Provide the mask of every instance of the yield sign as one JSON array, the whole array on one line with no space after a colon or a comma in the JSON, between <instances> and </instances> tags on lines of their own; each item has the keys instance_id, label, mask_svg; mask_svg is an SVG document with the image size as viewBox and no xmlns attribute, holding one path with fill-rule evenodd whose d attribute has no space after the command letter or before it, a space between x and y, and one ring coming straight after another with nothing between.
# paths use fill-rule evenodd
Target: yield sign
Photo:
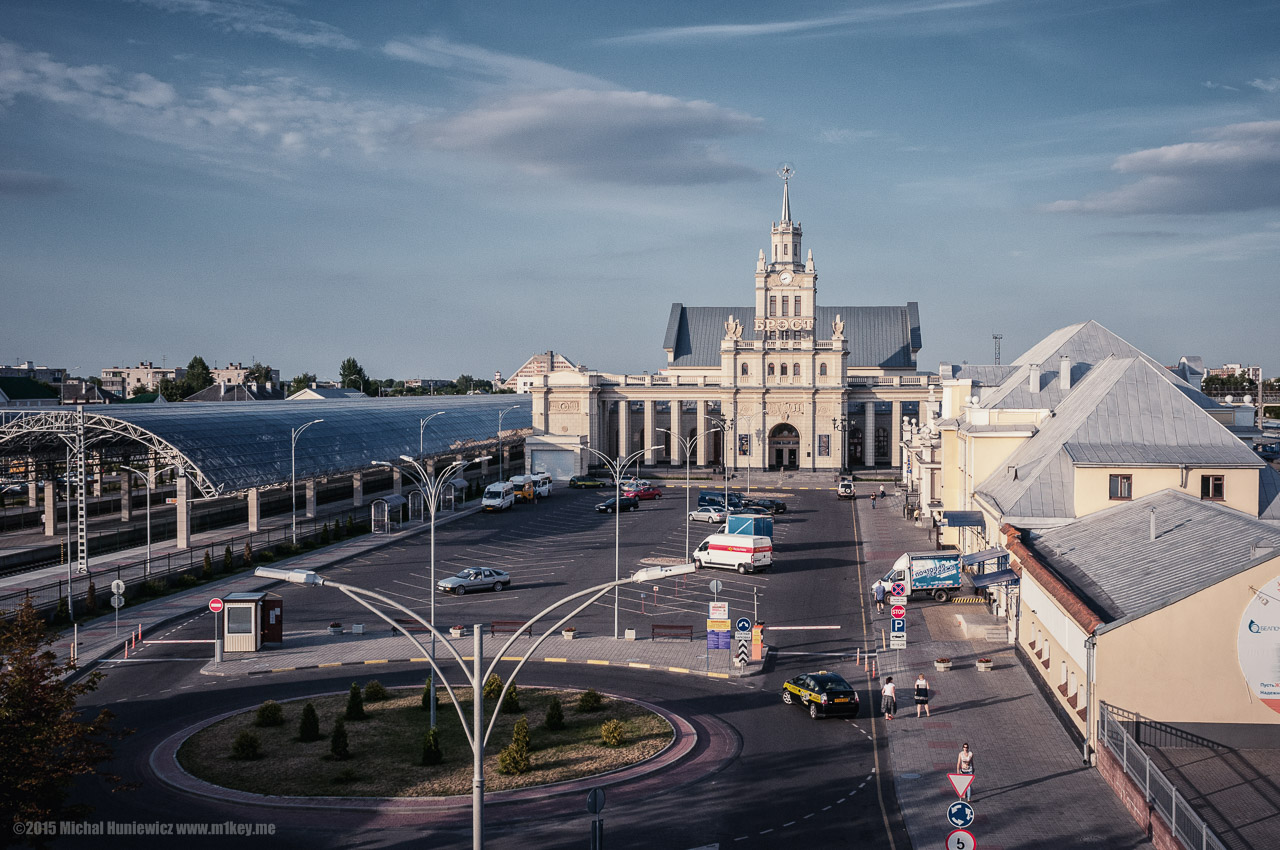
<instances>
[{"instance_id":1,"label":"yield sign","mask_svg":"<svg viewBox=\"0 0 1280 850\"><path fill-rule=\"evenodd\" d=\"M974 778L974 774L966 774L948 773L948 777L958 797L963 797L965 793L969 788Z\"/></svg>"},{"instance_id":2,"label":"yield sign","mask_svg":"<svg viewBox=\"0 0 1280 850\"><path fill-rule=\"evenodd\" d=\"M906 609L905 606L900 605L896 605L891 608L891 614L894 619L901 619L905 618Z\"/></svg>"}]
</instances>

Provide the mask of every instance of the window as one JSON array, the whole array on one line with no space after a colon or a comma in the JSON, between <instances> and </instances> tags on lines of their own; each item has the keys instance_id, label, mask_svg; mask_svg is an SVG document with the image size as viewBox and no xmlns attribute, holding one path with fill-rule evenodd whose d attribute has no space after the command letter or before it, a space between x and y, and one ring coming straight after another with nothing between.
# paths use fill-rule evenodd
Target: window
<instances>
[{"instance_id":1,"label":"window","mask_svg":"<svg viewBox=\"0 0 1280 850\"><path fill-rule=\"evenodd\" d=\"M796 296L794 299L794 315L800 316L802 312L801 306L802 300L800 296Z\"/></svg>"},{"instance_id":2,"label":"window","mask_svg":"<svg viewBox=\"0 0 1280 850\"><path fill-rule=\"evenodd\" d=\"M793 363L792 368L792 375L798 378L800 377L800 367L798 363Z\"/></svg>"},{"instance_id":3,"label":"window","mask_svg":"<svg viewBox=\"0 0 1280 850\"><path fill-rule=\"evenodd\" d=\"M784 317L789 316L789 300L788 296L782 296L782 311L781 315Z\"/></svg>"},{"instance_id":4,"label":"window","mask_svg":"<svg viewBox=\"0 0 1280 850\"><path fill-rule=\"evenodd\" d=\"M253 608L245 605L233 605L227 607L227 625L226 629L228 634L252 634L253 626Z\"/></svg>"},{"instance_id":5,"label":"window","mask_svg":"<svg viewBox=\"0 0 1280 850\"><path fill-rule=\"evenodd\" d=\"M1128 500L1132 499L1132 476L1125 474L1114 474L1109 476L1109 498L1112 500Z\"/></svg>"},{"instance_id":6,"label":"window","mask_svg":"<svg viewBox=\"0 0 1280 850\"><path fill-rule=\"evenodd\" d=\"M749 365L745 362L741 364L741 376L746 378L749 374Z\"/></svg>"},{"instance_id":7,"label":"window","mask_svg":"<svg viewBox=\"0 0 1280 850\"><path fill-rule=\"evenodd\" d=\"M783 251L784 255L785 256L789 254L789 244L785 243L784 243L783 247Z\"/></svg>"},{"instance_id":8,"label":"window","mask_svg":"<svg viewBox=\"0 0 1280 850\"><path fill-rule=\"evenodd\" d=\"M781 376L788 376L788 369L787 364L783 363L781 366L780 372Z\"/></svg>"},{"instance_id":9,"label":"window","mask_svg":"<svg viewBox=\"0 0 1280 850\"><path fill-rule=\"evenodd\" d=\"M791 340L791 333L787 330L783 330L781 333L781 340Z\"/></svg>"},{"instance_id":10,"label":"window","mask_svg":"<svg viewBox=\"0 0 1280 850\"><path fill-rule=\"evenodd\" d=\"M1207 500L1212 500L1219 501L1224 500L1224 476L1220 475L1203 475L1201 478L1201 498Z\"/></svg>"},{"instance_id":11,"label":"window","mask_svg":"<svg viewBox=\"0 0 1280 850\"><path fill-rule=\"evenodd\" d=\"M768 315L772 317L777 315L777 297L771 295L769 299L769 306Z\"/></svg>"},{"instance_id":12,"label":"window","mask_svg":"<svg viewBox=\"0 0 1280 850\"><path fill-rule=\"evenodd\" d=\"M775 375L775 368L774 364L770 363L767 368L767 375L771 377Z\"/></svg>"},{"instance_id":13,"label":"window","mask_svg":"<svg viewBox=\"0 0 1280 850\"><path fill-rule=\"evenodd\" d=\"M824 377L828 376L828 371L827 364L823 363L819 365L819 376Z\"/></svg>"}]
</instances>

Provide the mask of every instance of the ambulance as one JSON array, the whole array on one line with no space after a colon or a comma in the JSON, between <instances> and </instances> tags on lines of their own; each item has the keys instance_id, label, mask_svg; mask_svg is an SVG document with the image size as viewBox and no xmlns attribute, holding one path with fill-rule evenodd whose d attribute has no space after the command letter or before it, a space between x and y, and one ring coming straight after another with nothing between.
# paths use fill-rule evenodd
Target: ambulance
<instances>
[{"instance_id":1,"label":"ambulance","mask_svg":"<svg viewBox=\"0 0 1280 850\"><path fill-rule=\"evenodd\" d=\"M737 570L741 575L750 572L764 572L772 563L772 541L770 537L739 534L712 534L694 550L693 559L699 568L713 567Z\"/></svg>"}]
</instances>

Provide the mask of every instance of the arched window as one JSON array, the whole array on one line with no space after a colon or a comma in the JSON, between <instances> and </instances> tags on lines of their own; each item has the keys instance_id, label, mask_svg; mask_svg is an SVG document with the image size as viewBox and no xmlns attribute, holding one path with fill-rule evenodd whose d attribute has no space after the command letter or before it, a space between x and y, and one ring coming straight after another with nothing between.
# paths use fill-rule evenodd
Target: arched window
<instances>
[{"instance_id":1,"label":"arched window","mask_svg":"<svg viewBox=\"0 0 1280 850\"><path fill-rule=\"evenodd\" d=\"M792 375L797 378L800 377L800 365L797 363L793 363L792 370Z\"/></svg>"},{"instance_id":2,"label":"arched window","mask_svg":"<svg viewBox=\"0 0 1280 850\"><path fill-rule=\"evenodd\" d=\"M823 363L819 365L819 375L822 377L826 377L828 374L827 364Z\"/></svg>"},{"instance_id":3,"label":"arched window","mask_svg":"<svg viewBox=\"0 0 1280 850\"><path fill-rule=\"evenodd\" d=\"M746 378L749 374L749 365L745 362L741 364L741 376Z\"/></svg>"},{"instance_id":4,"label":"arched window","mask_svg":"<svg viewBox=\"0 0 1280 850\"><path fill-rule=\"evenodd\" d=\"M770 378L775 375L775 367L773 363L768 364L767 374Z\"/></svg>"}]
</instances>

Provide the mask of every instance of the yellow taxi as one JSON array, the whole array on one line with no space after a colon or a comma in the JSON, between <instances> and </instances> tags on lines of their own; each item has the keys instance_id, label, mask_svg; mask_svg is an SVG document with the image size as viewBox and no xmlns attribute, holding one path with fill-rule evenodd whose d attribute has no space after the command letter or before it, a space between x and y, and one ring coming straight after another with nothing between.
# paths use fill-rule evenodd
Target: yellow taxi
<instances>
[{"instance_id":1,"label":"yellow taxi","mask_svg":"<svg viewBox=\"0 0 1280 850\"><path fill-rule=\"evenodd\" d=\"M820 671L801 675L786 681L783 686L782 697L784 703L789 705L798 704L803 707L807 705L810 716L816 718L837 714L858 715L860 708L860 701L856 689L839 675L828 671Z\"/></svg>"}]
</instances>

